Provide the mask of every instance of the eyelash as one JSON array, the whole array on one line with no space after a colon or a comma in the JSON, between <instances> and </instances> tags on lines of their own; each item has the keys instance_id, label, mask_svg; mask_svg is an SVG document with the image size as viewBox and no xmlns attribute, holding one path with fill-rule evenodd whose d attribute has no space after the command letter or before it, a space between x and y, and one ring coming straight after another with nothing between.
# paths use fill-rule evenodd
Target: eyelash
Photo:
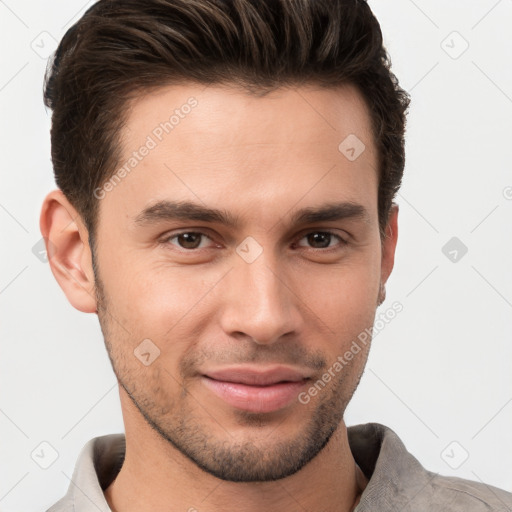
<instances>
[{"instance_id":1,"label":"eyelash","mask_svg":"<svg viewBox=\"0 0 512 512\"><path fill-rule=\"evenodd\" d=\"M334 247L322 248L310 248L308 250L326 252L331 252L339 249L349 244L347 240L343 239L339 234L329 230L313 230L303 234L300 238L297 239L297 242L312 234L318 234L318 233L330 235L338 239L339 245ZM184 234L194 234L203 236L213 241L209 235L200 231L182 231L165 237L161 242L163 245L168 246L171 240L176 238ZM198 248L192 249L181 248L177 246L180 252L184 252L193 253L202 250Z\"/></svg>"}]
</instances>

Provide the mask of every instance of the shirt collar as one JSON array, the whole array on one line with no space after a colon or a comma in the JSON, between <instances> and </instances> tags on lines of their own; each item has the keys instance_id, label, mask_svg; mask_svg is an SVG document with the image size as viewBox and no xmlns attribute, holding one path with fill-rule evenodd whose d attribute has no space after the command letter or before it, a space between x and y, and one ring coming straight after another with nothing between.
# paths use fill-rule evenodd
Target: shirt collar
<instances>
[{"instance_id":1,"label":"shirt collar","mask_svg":"<svg viewBox=\"0 0 512 512\"><path fill-rule=\"evenodd\" d=\"M379 423L369 423L347 427L350 448L355 460L369 481L354 512L363 512L374 510L376 505L382 504L383 497L387 503L393 503L393 507L399 509L406 506L415 496L427 487L429 483L436 475L424 469L415 457L408 452L400 439L393 430ZM59 512L71 505L75 512L85 512L91 510L91 503L98 512L111 512L103 492L116 477L121 468L125 453L125 434L111 434L94 438L85 444L79 455L67 493L64 497L46 512Z\"/></svg>"},{"instance_id":2,"label":"shirt collar","mask_svg":"<svg viewBox=\"0 0 512 512\"><path fill-rule=\"evenodd\" d=\"M348 427L347 431L350 447L355 460L369 481L354 512L367 512L377 510L383 510L383 505L388 505L390 510L406 510L408 506L420 492L429 493L431 488L428 484L438 475L425 469L415 457L409 453L403 443L395 432L388 427L378 423L368 423ZM429 499L424 494L422 498Z\"/></svg>"}]
</instances>

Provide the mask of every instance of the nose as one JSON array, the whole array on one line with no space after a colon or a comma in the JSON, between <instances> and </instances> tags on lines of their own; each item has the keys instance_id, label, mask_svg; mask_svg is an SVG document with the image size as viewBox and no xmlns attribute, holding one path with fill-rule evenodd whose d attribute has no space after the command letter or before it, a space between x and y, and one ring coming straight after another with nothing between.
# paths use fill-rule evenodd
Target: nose
<instances>
[{"instance_id":1,"label":"nose","mask_svg":"<svg viewBox=\"0 0 512 512\"><path fill-rule=\"evenodd\" d=\"M281 340L285 335L299 332L303 320L300 311L301 300L294 291L289 272L278 265L273 257L267 255L267 250L263 252L255 261L249 263L240 258L235 260L234 267L228 274L223 282L221 321L222 327L227 334L238 338L242 335L249 337L254 342L260 345L269 345Z\"/></svg>"}]
</instances>

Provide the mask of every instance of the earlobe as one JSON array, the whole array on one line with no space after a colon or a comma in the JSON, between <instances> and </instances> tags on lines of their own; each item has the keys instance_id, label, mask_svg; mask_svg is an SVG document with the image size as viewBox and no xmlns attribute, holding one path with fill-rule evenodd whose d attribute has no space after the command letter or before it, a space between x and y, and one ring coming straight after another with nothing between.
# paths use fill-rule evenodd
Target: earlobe
<instances>
[{"instance_id":1,"label":"earlobe","mask_svg":"<svg viewBox=\"0 0 512 512\"><path fill-rule=\"evenodd\" d=\"M87 230L83 224L78 213L64 195L61 190L57 189L48 194L43 203L40 218L40 230L45 240L49 263L53 274L71 304L80 311L88 313L96 313L95 283Z\"/></svg>"}]
</instances>

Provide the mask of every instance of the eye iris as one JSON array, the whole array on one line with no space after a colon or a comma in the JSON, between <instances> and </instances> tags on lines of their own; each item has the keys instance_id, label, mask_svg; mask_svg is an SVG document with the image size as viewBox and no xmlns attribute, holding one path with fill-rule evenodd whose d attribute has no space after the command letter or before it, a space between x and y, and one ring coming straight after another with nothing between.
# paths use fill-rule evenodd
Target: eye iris
<instances>
[{"instance_id":1,"label":"eye iris","mask_svg":"<svg viewBox=\"0 0 512 512\"><path fill-rule=\"evenodd\" d=\"M320 242L320 249L321 248L324 248L329 246L330 240L330 236L332 236L328 233L324 233L320 232L318 233L312 233L308 235L308 243L309 243L313 246L318 249L319 247L314 245L319 242ZM322 239L324 243L322 243Z\"/></svg>"},{"instance_id":2,"label":"eye iris","mask_svg":"<svg viewBox=\"0 0 512 512\"><path fill-rule=\"evenodd\" d=\"M201 234L197 233L183 233L178 235L178 239L179 243L183 248L192 249L197 248L200 244Z\"/></svg>"}]
</instances>

